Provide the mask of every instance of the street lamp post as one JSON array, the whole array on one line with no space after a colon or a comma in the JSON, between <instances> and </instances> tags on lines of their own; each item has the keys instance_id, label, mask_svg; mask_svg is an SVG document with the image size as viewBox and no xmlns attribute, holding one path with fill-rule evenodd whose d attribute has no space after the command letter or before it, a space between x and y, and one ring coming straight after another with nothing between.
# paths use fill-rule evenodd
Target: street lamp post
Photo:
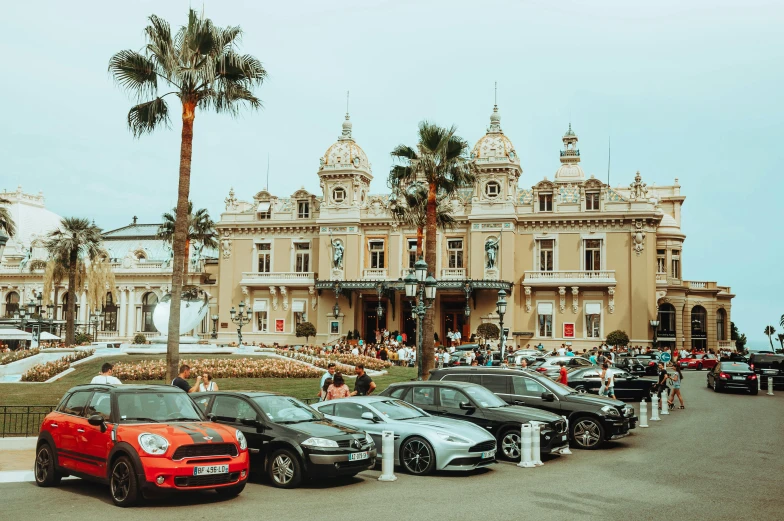
<instances>
[{"instance_id":1,"label":"street lamp post","mask_svg":"<svg viewBox=\"0 0 784 521\"><path fill-rule=\"evenodd\" d=\"M657 330L659 326L659 321L654 319L652 319L651 321L650 319L650 324L653 330L653 349L656 349L657 337Z\"/></svg>"},{"instance_id":2,"label":"street lamp post","mask_svg":"<svg viewBox=\"0 0 784 521\"><path fill-rule=\"evenodd\" d=\"M91 322L94 327L94 332L93 341L96 342L98 335L98 329L103 313L100 311L96 311L90 315Z\"/></svg>"},{"instance_id":3,"label":"street lamp post","mask_svg":"<svg viewBox=\"0 0 784 521\"><path fill-rule=\"evenodd\" d=\"M26 323L26 310L24 306L20 306L18 310L18 316L20 320L20 330L25 331ZM23 339L22 342L26 342Z\"/></svg>"},{"instance_id":4,"label":"street lamp post","mask_svg":"<svg viewBox=\"0 0 784 521\"><path fill-rule=\"evenodd\" d=\"M234 307L231 308L230 313L230 317L232 322L237 325L238 342L238 347L242 347L242 327L247 324L251 322L251 311L245 312L245 302L241 301L238 306L239 308L239 312L235 311Z\"/></svg>"},{"instance_id":5,"label":"street lamp post","mask_svg":"<svg viewBox=\"0 0 784 521\"><path fill-rule=\"evenodd\" d=\"M415 264L414 274L409 273L404 280L405 292L407 297L413 298L416 297L416 304L412 307L412 311L417 317L417 338L416 342L417 364L417 379L422 381L424 377L423 354L423 320L426 313L433 305L435 300L437 281L432 275L427 273L427 264L421 257Z\"/></svg>"},{"instance_id":6,"label":"street lamp post","mask_svg":"<svg viewBox=\"0 0 784 521\"><path fill-rule=\"evenodd\" d=\"M499 316L500 340L501 338L500 347L501 360L502 364L505 359L505 340L503 324L503 318L505 314L507 305L506 296L506 291L502 289L498 291L497 312Z\"/></svg>"},{"instance_id":7,"label":"street lamp post","mask_svg":"<svg viewBox=\"0 0 784 521\"><path fill-rule=\"evenodd\" d=\"M55 306L51 303L46 306L47 308L48 327L48 331L50 334L54 334L53 328L54 314L54 310Z\"/></svg>"},{"instance_id":8,"label":"street lamp post","mask_svg":"<svg viewBox=\"0 0 784 521\"><path fill-rule=\"evenodd\" d=\"M217 324L219 317L217 314L213 314L211 317L213 324L213 328L211 336L212 339L217 339Z\"/></svg>"}]
</instances>

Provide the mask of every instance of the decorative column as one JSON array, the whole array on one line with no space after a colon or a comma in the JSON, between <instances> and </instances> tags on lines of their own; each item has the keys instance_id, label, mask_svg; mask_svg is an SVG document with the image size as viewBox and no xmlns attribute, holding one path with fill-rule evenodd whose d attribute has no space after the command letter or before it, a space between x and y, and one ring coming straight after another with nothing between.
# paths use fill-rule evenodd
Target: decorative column
<instances>
[{"instance_id":1,"label":"decorative column","mask_svg":"<svg viewBox=\"0 0 784 521\"><path fill-rule=\"evenodd\" d=\"M135 289L132 285L127 287L128 293L128 298L127 329L126 333L132 339L136 332L136 304Z\"/></svg>"},{"instance_id":2,"label":"decorative column","mask_svg":"<svg viewBox=\"0 0 784 521\"><path fill-rule=\"evenodd\" d=\"M127 300L126 287L123 286L118 288L120 295L120 304L118 312L118 323L119 336L122 338L126 336L126 332L127 310L128 309Z\"/></svg>"},{"instance_id":3,"label":"decorative column","mask_svg":"<svg viewBox=\"0 0 784 521\"><path fill-rule=\"evenodd\" d=\"M524 286L525 300L525 304L526 312L529 313L531 312L532 308L531 300L532 288L531 286Z\"/></svg>"},{"instance_id":4,"label":"decorative column","mask_svg":"<svg viewBox=\"0 0 784 521\"><path fill-rule=\"evenodd\" d=\"M4 317L5 315L5 286L0 286L0 317Z\"/></svg>"},{"instance_id":5,"label":"decorative column","mask_svg":"<svg viewBox=\"0 0 784 521\"><path fill-rule=\"evenodd\" d=\"M579 291L579 287L572 287L572 298L573 296L572 305L572 310L574 314L578 313L579 305L579 301L578 297Z\"/></svg>"},{"instance_id":6,"label":"decorative column","mask_svg":"<svg viewBox=\"0 0 784 521\"><path fill-rule=\"evenodd\" d=\"M560 298L560 311L562 314L565 310L565 301L566 287L558 287L558 291Z\"/></svg>"},{"instance_id":7,"label":"decorative column","mask_svg":"<svg viewBox=\"0 0 784 521\"><path fill-rule=\"evenodd\" d=\"M609 313L614 313L614 301L615 287L608 287L608 290L607 290L609 298L608 305Z\"/></svg>"}]
</instances>

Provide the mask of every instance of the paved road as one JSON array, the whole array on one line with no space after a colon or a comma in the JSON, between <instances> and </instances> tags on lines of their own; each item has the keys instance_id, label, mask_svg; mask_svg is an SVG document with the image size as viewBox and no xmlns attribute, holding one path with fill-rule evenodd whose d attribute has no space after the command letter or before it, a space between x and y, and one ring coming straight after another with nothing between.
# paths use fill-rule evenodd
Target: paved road
<instances>
[{"instance_id":1,"label":"paved road","mask_svg":"<svg viewBox=\"0 0 784 521\"><path fill-rule=\"evenodd\" d=\"M413 519L476 520L490 518L495 521L525 518L543 520L659 520L694 521L704 519L784 520L781 498L784 483L782 448L784 444L784 392L772 397L741 394L715 394L705 386L705 372L687 372L683 381L687 410L676 410L647 429L637 429L634 435L610 444L609 449L597 451L574 451L574 455L554 458L538 469L521 469L505 462L472 474L446 474L419 478L399 473L397 483L378 483L379 471L368 471L351 480L306 487L295 491L278 490L262 483L251 483L237 499L218 502L213 493L181 495L147 502L146 506L120 512L111 502L105 487L78 480L65 481L58 489L38 489L32 482L0 485L5 520L49 519L63 520L105 519L122 514L123 519L157 521L163 515L183 519L247 519L341 521L352 518L399 521Z\"/></svg>"}]
</instances>

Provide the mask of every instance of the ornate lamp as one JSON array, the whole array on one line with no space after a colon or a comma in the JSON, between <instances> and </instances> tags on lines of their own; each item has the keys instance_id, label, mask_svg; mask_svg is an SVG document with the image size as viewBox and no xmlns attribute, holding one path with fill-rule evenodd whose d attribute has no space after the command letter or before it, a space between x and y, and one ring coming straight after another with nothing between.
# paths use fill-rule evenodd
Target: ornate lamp
<instances>
[{"instance_id":1,"label":"ornate lamp","mask_svg":"<svg viewBox=\"0 0 784 521\"><path fill-rule=\"evenodd\" d=\"M333 316L336 318L338 318L340 314L340 308L337 302L336 302L333 307Z\"/></svg>"},{"instance_id":2,"label":"ornate lamp","mask_svg":"<svg viewBox=\"0 0 784 521\"><path fill-rule=\"evenodd\" d=\"M414 268L416 274L416 278L418 282L423 282L427 276L427 271L428 267L426 262L421 258L416 262Z\"/></svg>"},{"instance_id":3,"label":"ornate lamp","mask_svg":"<svg viewBox=\"0 0 784 521\"><path fill-rule=\"evenodd\" d=\"M413 273L409 273L404 280L405 292L406 296L412 298L416 296L418 282L416 277Z\"/></svg>"},{"instance_id":4,"label":"ornate lamp","mask_svg":"<svg viewBox=\"0 0 784 521\"><path fill-rule=\"evenodd\" d=\"M506 312L507 305L506 296L506 291L502 289L498 291L498 299L496 304L497 308L497 312L499 316L500 343L501 361L505 360L505 343L503 323L503 318Z\"/></svg>"},{"instance_id":5,"label":"ornate lamp","mask_svg":"<svg viewBox=\"0 0 784 521\"><path fill-rule=\"evenodd\" d=\"M424 282L425 288L425 298L428 302L432 302L435 298L436 294L437 281L431 274L427 276Z\"/></svg>"},{"instance_id":6,"label":"ornate lamp","mask_svg":"<svg viewBox=\"0 0 784 521\"><path fill-rule=\"evenodd\" d=\"M506 291L502 289L498 291L497 310L498 314L502 316L506 313L507 304L506 297Z\"/></svg>"}]
</instances>

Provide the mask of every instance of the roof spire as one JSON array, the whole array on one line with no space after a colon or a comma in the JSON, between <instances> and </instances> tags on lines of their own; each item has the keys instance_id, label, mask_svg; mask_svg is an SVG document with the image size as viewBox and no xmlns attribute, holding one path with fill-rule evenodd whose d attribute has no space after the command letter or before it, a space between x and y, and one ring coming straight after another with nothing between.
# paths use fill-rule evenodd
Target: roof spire
<instances>
[{"instance_id":1,"label":"roof spire","mask_svg":"<svg viewBox=\"0 0 784 521\"><path fill-rule=\"evenodd\" d=\"M500 125L500 114L498 110L497 103L497 82L494 82L494 105L493 112L490 117L490 126L488 129L488 133L502 133Z\"/></svg>"},{"instance_id":2,"label":"roof spire","mask_svg":"<svg viewBox=\"0 0 784 521\"><path fill-rule=\"evenodd\" d=\"M346 103L346 111L345 120L342 125L342 131L341 136L337 139L341 140L353 140L352 135L352 124L350 120L349 111L349 96L350 92L347 90Z\"/></svg>"}]
</instances>

